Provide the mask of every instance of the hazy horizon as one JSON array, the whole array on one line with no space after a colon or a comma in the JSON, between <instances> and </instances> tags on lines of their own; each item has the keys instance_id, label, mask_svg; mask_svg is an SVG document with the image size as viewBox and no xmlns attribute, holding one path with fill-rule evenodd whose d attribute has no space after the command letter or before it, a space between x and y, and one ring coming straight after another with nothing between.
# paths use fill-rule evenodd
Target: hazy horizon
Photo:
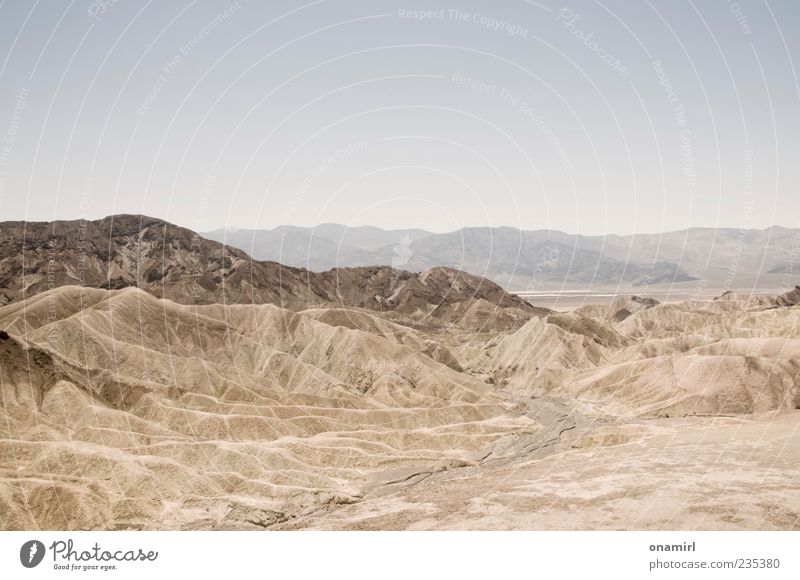
<instances>
[{"instance_id":1,"label":"hazy horizon","mask_svg":"<svg viewBox=\"0 0 800 580\"><path fill-rule=\"evenodd\" d=\"M774 224L763 227L711 226L695 225L680 229L655 231L639 231L631 233L623 233L611 232L591 234L586 234L565 230L557 227L529 229L511 225L464 225L456 229L442 230L436 230L414 226L384 227L374 224L364 223L349 225L337 222L321 222L316 224L281 223L274 226L258 227L242 227L229 225L201 230L195 230L198 234L211 233L224 230L229 232L248 231L270 231L282 228L288 228L311 229L322 226L336 226L355 229L360 228L373 228L389 232L415 230L423 231L434 235L452 233L456 232L462 229L513 229L525 232L550 231L563 233L569 235L590 237L613 236L625 237L635 235L656 235L682 232L689 230L711 230L764 231L775 228L781 228L789 230L800 230L800 223L794 227ZM155 219L161 219L174 225L190 229L191 227L178 221L166 219L156 215L143 214L132 212L117 212L117 213L92 217L68 217L64 218L39 220L10 218L1 220L6 222L24 221L35 223L61 221L65 222L82 220L97 221L123 215L138 215Z\"/></svg>"},{"instance_id":2,"label":"hazy horizon","mask_svg":"<svg viewBox=\"0 0 800 580\"><path fill-rule=\"evenodd\" d=\"M655 231L643 231L625 234L619 234L615 232L592 234L585 234L569 231L554 227L548 228L526 229L511 225L475 226L466 225L454 230L443 230L439 231L411 226L383 228L374 224L363 224L349 225L333 222L323 222L315 225L281 224L272 227L258 228L227 226L202 231L197 233L212 232L221 230L234 231L255 231L274 230L280 228L295 228L312 229L319 226L339 226L351 228L375 228L387 231L404 231L417 229L433 234L441 234L452 233L464 229L500 229L507 228L526 232L547 231L561 232L570 235L591 237L609 235L627 236L634 235L654 235L672 233L698 229L717 230L764 231L775 228L794 230L800 229L800 225L794 227L775 224L764 227L747 227L743 228L734 226L691 226L683 229Z\"/></svg>"}]
</instances>

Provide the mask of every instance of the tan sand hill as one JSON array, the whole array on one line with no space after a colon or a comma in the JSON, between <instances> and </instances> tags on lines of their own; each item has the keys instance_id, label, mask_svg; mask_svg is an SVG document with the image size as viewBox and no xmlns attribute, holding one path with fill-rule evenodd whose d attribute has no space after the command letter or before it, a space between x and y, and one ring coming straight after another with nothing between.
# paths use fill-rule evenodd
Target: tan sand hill
<instances>
[{"instance_id":1,"label":"tan sand hill","mask_svg":"<svg viewBox=\"0 0 800 580\"><path fill-rule=\"evenodd\" d=\"M471 463L490 443L508 435L536 433L537 424L517 410L514 402L422 353L428 342L413 331L377 319L373 323L382 333L325 324L325 312L296 313L273 306L185 306L157 299L138 289L107 292L107 297L78 312L64 307L62 318L5 341L2 384L5 415L2 454L7 471L3 479L3 528L241 526L252 520L271 522L265 513L283 519L341 502L356 501L369 474L426 462L438 469ZM39 321L42 298L25 308ZM0 309L0 319L16 316L17 304ZM41 370L29 375L24 370L41 360ZM76 289L62 288L51 292L73 294Z\"/></svg>"},{"instance_id":2,"label":"tan sand hill","mask_svg":"<svg viewBox=\"0 0 800 580\"><path fill-rule=\"evenodd\" d=\"M481 503L441 504L442 489L457 496L486 477L499 490L522 477L532 477L542 489L577 450L624 444L666 455L673 437L669 418L642 423L636 417L741 415L777 410L796 416L800 370L792 337L797 307L730 308L715 304L699 314L695 305L659 309L694 322L703 337L718 331L721 340L671 336L673 322L655 318L647 324L665 337L639 339L618 329L657 309L652 307L605 325L578 312L530 320L520 330L478 335L465 330L461 341L428 333L388 320L369 310L315 308L297 312L270 305L180 305L134 288L112 291L62 287L0 309L0 324L13 330L2 345L3 441L0 445L5 473L0 481L4 529L47 528L144 528L148 529L274 527L559 527L546 511L570 501L557 493L542 503L521 504L485 495ZM659 518L629 519L630 511L605 520L593 509L564 527L658 527ZM718 526L722 499L705 490L700 515L688 516L679 526ZM791 514L770 520L759 508L740 522L762 521L765 527L795 527ZM650 491L625 479L607 485L645 501ZM608 449L597 459L607 470L630 455ZM764 419L746 418L723 429L769 429ZM528 512L500 521L490 513L505 514L526 504ZM585 500L600 509L610 504L589 492ZM777 335L771 338L753 337L755 326ZM586 472L587 483L606 472ZM657 342L662 352L645 354Z\"/></svg>"}]
</instances>

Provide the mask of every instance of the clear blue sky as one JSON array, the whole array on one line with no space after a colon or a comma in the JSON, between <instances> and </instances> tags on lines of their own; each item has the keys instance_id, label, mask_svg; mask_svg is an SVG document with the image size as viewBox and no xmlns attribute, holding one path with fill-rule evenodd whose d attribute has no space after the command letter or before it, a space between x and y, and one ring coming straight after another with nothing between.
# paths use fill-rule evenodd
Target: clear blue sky
<instances>
[{"instance_id":1,"label":"clear blue sky","mask_svg":"<svg viewBox=\"0 0 800 580\"><path fill-rule=\"evenodd\" d=\"M102 217L114 213L146 213L199 230L334 222L445 231L464 226L513 226L527 229L552 228L584 234L650 232L697 226L765 227L773 224L800 227L800 91L798 87L800 3L793 1L717 0L448 2L319 1L311 2L38 1L6 0L0 4L0 216L4 219L46 220Z\"/></svg>"}]
</instances>

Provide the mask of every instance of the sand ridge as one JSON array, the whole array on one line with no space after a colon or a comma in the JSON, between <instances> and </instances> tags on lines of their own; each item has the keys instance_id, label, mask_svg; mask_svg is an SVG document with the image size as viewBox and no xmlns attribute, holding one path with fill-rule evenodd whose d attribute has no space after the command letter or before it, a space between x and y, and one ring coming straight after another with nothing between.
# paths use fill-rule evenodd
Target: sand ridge
<instances>
[{"instance_id":1,"label":"sand ridge","mask_svg":"<svg viewBox=\"0 0 800 580\"><path fill-rule=\"evenodd\" d=\"M800 309L790 294L766 299L727 295L711 303L660 304L630 299L606 307L528 316L519 324L498 326L459 321L472 315L468 297L453 303L445 324L418 315L433 297L412 289L404 307L387 310L338 305L314 305L291 309L274 304L182 304L134 287L113 290L62 286L0 308L0 328L9 329L0 343L0 528L7 529L609 529L630 528L795 529L800 525L795 465L800 409ZM454 279L447 274L425 289L447 294Z\"/></svg>"}]
</instances>

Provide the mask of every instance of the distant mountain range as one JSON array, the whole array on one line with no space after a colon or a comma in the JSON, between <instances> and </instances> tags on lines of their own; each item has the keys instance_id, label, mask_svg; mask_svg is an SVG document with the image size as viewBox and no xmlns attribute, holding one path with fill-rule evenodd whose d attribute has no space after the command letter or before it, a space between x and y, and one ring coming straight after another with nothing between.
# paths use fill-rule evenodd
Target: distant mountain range
<instances>
[{"instance_id":1,"label":"distant mountain range","mask_svg":"<svg viewBox=\"0 0 800 580\"><path fill-rule=\"evenodd\" d=\"M201 234L206 238L234 246L251 254L255 259L276 261L287 265L321 271L337 267L387 265L411 271L422 271L438 266L453 268L488 278L512 290L537 290L575 287L618 288L687 283L714 288L773 288L794 285L794 264L800 257L800 230L774 226L763 230L698 228L655 234L588 236L574 235L554 230L526 231L508 227L486 228L465 228L449 233L437 234L418 229L388 230L372 227L351 227L335 224L322 224L315 227L282 226L267 230L217 230Z\"/></svg>"}]
</instances>

